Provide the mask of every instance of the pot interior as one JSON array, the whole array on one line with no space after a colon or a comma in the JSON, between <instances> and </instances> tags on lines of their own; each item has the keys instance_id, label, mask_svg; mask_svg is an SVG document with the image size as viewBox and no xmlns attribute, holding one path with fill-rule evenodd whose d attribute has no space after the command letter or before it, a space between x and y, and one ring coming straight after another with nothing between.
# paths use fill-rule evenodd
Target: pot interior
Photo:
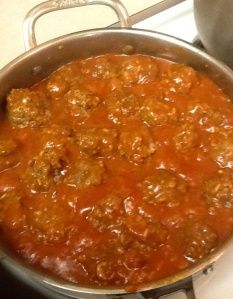
<instances>
[{"instance_id":1,"label":"pot interior","mask_svg":"<svg viewBox=\"0 0 233 299\"><path fill-rule=\"evenodd\" d=\"M0 73L0 80L1 84L0 95L0 99L2 102L11 88L23 88L28 87L45 78L55 70L61 66L75 59L101 55L109 53L120 54L141 54L159 57L179 63L186 64L204 73L210 78L231 98L233 98L233 74L231 70L223 64L191 45L178 39L165 35L149 31L129 29L105 29L101 30L95 30L72 34L52 40L24 54L7 65ZM157 287L165 286L185 278L202 269L215 260L223 253L224 245L218 251L201 262L194 267L184 271L167 279L145 286L144 290ZM125 292L125 290L119 289L94 289L68 285L61 282L61 288L65 291L69 290L72 291L90 292L102 294L107 293L112 294ZM59 287L59 283L45 276L42 281L52 286ZM35 279L41 280L43 276L39 276L35 275ZM17 267L18 263L12 260L11 262ZM30 270L29 276L34 272Z\"/></svg>"}]
</instances>

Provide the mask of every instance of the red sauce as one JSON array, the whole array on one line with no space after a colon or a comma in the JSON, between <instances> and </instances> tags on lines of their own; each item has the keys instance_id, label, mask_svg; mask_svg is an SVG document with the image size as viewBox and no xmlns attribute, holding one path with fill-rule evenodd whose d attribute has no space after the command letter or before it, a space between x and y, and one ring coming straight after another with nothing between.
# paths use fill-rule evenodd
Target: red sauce
<instances>
[{"instance_id":1,"label":"red sauce","mask_svg":"<svg viewBox=\"0 0 233 299\"><path fill-rule=\"evenodd\" d=\"M233 230L233 109L231 102L213 82L200 73L187 66L175 64L161 59L143 56L128 56L106 55L83 60L77 60L59 69L48 78L28 89L13 89L7 97L7 112L1 116L0 137L0 222L2 240L14 253L26 262L64 279L80 284L106 286L122 286L127 288L163 278L191 266L216 249L229 237Z\"/></svg>"}]
</instances>

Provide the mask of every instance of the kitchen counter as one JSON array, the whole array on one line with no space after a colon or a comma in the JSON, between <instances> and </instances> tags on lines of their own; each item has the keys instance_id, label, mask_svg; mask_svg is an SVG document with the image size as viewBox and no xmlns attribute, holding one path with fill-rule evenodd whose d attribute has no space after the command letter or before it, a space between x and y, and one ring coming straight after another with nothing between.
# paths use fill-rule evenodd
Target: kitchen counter
<instances>
[{"instance_id":1,"label":"kitchen counter","mask_svg":"<svg viewBox=\"0 0 233 299\"><path fill-rule=\"evenodd\" d=\"M91 6L71 9L55 12L42 17L37 24L36 30L38 37L38 42L40 43L58 36L81 30L100 27L105 27L117 21L115 14L112 10L107 7L99 5ZM42 2L41 0L0 0L0 10L1 14L0 21L0 34L1 44L0 67L1 68L13 59L21 54L24 50L22 34L22 25L24 17L29 10L36 5ZM162 0L146 0L142 1L138 0L122 0L130 15L142 10L159 2Z\"/></svg>"}]
</instances>

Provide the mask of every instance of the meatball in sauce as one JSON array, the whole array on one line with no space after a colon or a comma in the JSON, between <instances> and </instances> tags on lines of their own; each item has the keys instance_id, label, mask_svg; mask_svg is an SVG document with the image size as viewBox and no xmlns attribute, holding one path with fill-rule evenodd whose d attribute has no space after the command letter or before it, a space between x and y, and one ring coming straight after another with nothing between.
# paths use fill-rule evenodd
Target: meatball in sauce
<instances>
[{"instance_id":1,"label":"meatball in sauce","mask_svg":"<svg viewBox=\"0 0 233 299\"><path fill-rule=\"evenodd\" d=\"M14 87L6 97L6 106L1 113L0 142L0 219L1 241L18 257L28 264L71 282L92 287L119 287L135 291L142 285L170 276L197 263L216 250L233 232L233 104L217 85L200 72L187 65L178 64L159 58L140 55L108 55L75 60L55 71L49 77L29 88Z\"/></svg>"}]
</instances>

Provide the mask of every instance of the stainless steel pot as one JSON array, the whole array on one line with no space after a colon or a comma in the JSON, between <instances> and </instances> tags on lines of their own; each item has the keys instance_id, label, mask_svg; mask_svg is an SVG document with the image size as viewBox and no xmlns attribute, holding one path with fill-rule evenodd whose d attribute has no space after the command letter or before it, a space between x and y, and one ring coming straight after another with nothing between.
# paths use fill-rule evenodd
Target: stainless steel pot
<instances>
[{"instance_id":1,"label":"stainless steel pot","mask_svg":"<svg viewBox=\"0 0 233 299\"><path fill-rule=\"evenodd\" d=\"M233 69L233 0L194 0L194 7L195 19L200 38L204 46L210 54L223 61Z\"/></svg>"},{"instance_id":2,"label":"stainless steel pot","mask_svg":"<svg viewBox=\"0 0 233 299\"><path fill-rule=\"evenodd\" d=\"M2 102L11 88L27 87L43 79L60 66L74 59L81 58L108 53L137 53L155 56L190 65L196 69L204 73L217 83L227 95L233 99L233 72L223 64L200 50L181 40L162 34L156 32L132 29L126 27L130 27L130 21L127 13L122 4L117 1L111 0L66 0L62 1L48 1L39 5L30 11L25 20L24 25L24 38L27 52L16 59L6 66L0 73L0 99ZM110 6L117 14L120 20L122 28L112 29L105 29L91 30L67 35L47 42L37 47L35 37L34 28L36 20L42 15L55 10L87 5L88 4L102 4ZM20 277L22 272L28 279L40 284L58 293L73 297L77 297L79 293L86 294L92 294L90 298L95 294L94 298L98 298L98 295L104 295L123 294L127 292L123 288L101 287L93 287L69 283L47 275L21 262L10 254L3 246L0 251L0 258L2 263L6 266L18 272ZM140 292L157 289L164 289L189 279L195 274L207 268L217 260L227 249L229 245L233 242L233 238L229 238L223 245L197 264L172 276L158 281L145 284L140 287Z\"/></svg>"}]
</instances>

